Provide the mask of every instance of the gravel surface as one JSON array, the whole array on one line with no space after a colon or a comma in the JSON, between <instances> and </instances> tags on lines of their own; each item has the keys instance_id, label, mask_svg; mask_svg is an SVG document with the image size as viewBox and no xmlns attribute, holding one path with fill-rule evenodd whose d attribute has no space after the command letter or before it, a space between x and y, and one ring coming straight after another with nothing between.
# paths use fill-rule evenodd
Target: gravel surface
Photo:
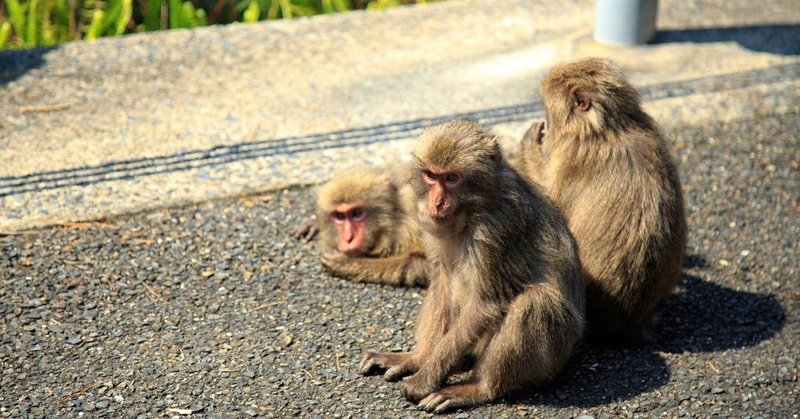
<instances>
[{"instance_id":1,"label":"gravel surface","mask_svg":"<svg viewBox=\"0 0 800 419\"><path fill-rule=\"evenodd\" d=\"M136 417L197 415L210 417L287 416L425 416L402 398L397 385L355 374L355 366L366 348L409 349L413 343L414 318L425 291L349 283L326 275L319 265L316 246L289 240L287 232L312 214L313 196L310 189L296 189L151 212L105 221L46 228L0 238L0 417L73 417L77 415ZM568 417L796 417L800 403L800 294L799 267L800 113L668 131L682 169L690 228L687 262L680 290L661 310L655 345L620 348L583 345L557 380L546 388L528 390L502 403L454 413L455 417L549 416Z\"/></svg>"}]
</instances>

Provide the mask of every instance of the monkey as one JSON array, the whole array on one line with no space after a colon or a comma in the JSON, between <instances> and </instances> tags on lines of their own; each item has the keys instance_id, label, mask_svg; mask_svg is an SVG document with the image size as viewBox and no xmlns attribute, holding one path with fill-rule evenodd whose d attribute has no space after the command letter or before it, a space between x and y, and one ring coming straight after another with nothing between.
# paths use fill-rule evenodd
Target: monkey
<instances>
[{"instance_id":1,"label":"monkey","mask_svg":"<svg viewBox=\"0 0 800 419\"><path fill-rule=\"evenodd\" d=\"M411 185L416 197L416 206L430 270L430 283L421 307L417 324L417 343L414 351L401 353L367 352L360 361L359 372L365 375L383 372L385 380L394 381L402 379L402 394L422 409L438 413L451 409L488 403L524 387L548 382L562 369L582 335L584 324L584 288L577 248L562 216L537 185L525 181L504 159L495 136L480 124L466 120L457 120L427 128L418 139L412 156ZM468 379L446 386L448 377L460 371L466 359L473 359Z\"/></svg>"},{"instance_id":2,"label":"monkey","mask_svg":"<svg viewBox=\"0 0 800 419\"><path fill-rule=\"evenodd\" d=\"M638 93L615 64L605 59L589 58L555 66L542 80L540 92L546 111L546 123L534 122L521 141L521 169L529 180L541 183L547 193L561 209L578 244L587 290L587 337L597 341L639 343L652 341L652 321L657 304L670 295L680 278L687 232L682 193L677 168L668 150L665 139L654 120L643 110Z\"/></svg>"},{"instance_id":3,"label":"monkey","mask_svg":"<svg viewBox=\"0 0 800 419\"><path fill-rule=\"evenodd\" d=\"M312 238L319 230L323 249L322 264L333 274L353 281L402 286L426 286L428 281L425 253L420 239L413 192L407 182L402 182L406 171L391 167L373 169L358 167L343 172L325 184L317 191L316 206L316 215L319 226L309 225L298 228L295 232L296 237Z\"/></svg>"}]
</instances>

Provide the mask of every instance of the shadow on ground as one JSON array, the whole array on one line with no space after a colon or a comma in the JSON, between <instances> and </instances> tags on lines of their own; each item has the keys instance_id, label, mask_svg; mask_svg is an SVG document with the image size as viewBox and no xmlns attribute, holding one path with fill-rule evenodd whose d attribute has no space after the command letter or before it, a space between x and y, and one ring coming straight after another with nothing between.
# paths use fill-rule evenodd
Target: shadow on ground
<instances>
[{"instance_id":1,"label":"shadow on ground","mask_svg":"<svg viewBox=\"0 0 800 419\"><path fill-rule=\"evenodd\" d=\"M684 275L681 280L681 291L669 298L659 309L659 322L655 331L656 343L639 346L613 347L584 343L576 351L571 361L555 381L533 394L523 391L513 403L587 408L630 399L663 386L669 381L671 374L669 365L659 353L710 352L751 346L777 335L785 322L785 310L774 296L738 291L689 275ZM690 255L685 262L685 268L703 268L708 265L702 256Z\"/></svg>"},{"instance_id":2,"label":"shadow on ground","mask_svg":"<svg viewBox=\"0 0 800 419\"><path fill-rule=\"evenodd\" d=\"M518 401L523 404L556 406L561 407L592 407L607 404L614 401L627 400L666 385L671 375L667 361L650 347L627 347L621 348L603 347L586 344L577 349L571 361L557 379L539 391L532 397ZM523 393L518 396L530 396Z\"/></svg>"},{"instance_id":3,"label":"shadow on ground","mask_svg":"<svg viewBox=\"0 0 800 419\"><path fill-rule=\"evenodd\" d=\"M3 86L22 76L31 70L42 66L45 62L44 56L50 52L56 49L56 47L40 47L23 50L12 50L0 51L0 86Z\"/></svg>"},{"instance_id":4,"label":"shadow on ground","mask_svg":"<svg viewBox=\"0 0 800 419\"><path fill-rule=\"evenodd\" d=\"M785 311L775 296L767 294L759 294L733 290L686 274L681 281L682 290L666 301L660 309L660 321L656 333L659 350L672 353L693 352L709 352L753 346L776 335L783 326L785 319Z\"/></svg>"},{"instance_id":5,"label":"shadow on ground","mask_svg":"<svg viewBox=\"0 0 800 419\"><path fill-rule=\"evenodd\" d=\"M678 30L666 30L657 32L654 44L675 43L708 43L734 41L743 47L753 51L769 53L779 55L800 55L800 24L786 24L784 25L765 25L734 27L725 27Z\"/></svg>"}]
</instances>

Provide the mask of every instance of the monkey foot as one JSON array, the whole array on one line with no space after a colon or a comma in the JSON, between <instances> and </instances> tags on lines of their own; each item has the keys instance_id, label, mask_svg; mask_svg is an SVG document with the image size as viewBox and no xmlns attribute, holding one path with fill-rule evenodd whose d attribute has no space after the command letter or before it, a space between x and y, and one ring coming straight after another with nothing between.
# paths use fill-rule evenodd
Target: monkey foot
<instances>
[{"instance_id":1,"label":"monkey foot","mask_svg":"<svg viewBox=\"0 0 800 419\"><path fill-rule=\"evenodd\" d=\"M490 400L483 392L477 383L466 383L446 387L430 394L418 403L419 409L438 414L453 409L482 404Z\"/></svg>"},{"instance_id":2,"label":"monkey foot","mask_svg":"<svg viewBox=\"0 0 800 419\"><path fill-rule=\"evenodd\" d=\"M405 378L402 383L401 392L406 399L412 402L418 403L420 400L425 398L437 390L441 386L431 380L421 371L416 374Z\"/></svg>"}]
</instances>

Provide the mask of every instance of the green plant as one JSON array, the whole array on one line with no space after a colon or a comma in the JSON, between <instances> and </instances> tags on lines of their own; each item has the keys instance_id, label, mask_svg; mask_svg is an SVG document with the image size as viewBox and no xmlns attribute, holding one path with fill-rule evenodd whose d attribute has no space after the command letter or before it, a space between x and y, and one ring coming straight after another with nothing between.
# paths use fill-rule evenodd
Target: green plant
<instances>
[{"instance_id":1,"label":"green plant","mask_svg":"<svg viewBox=\"0 0 800 419\"><path fill-rule=\"evenodd\" d=\"M3 49L11 33L11 24L8 22L3 22L0 26L0 49Z\"/></svg>"},{"instance_id":2,"label":"green plant","mask_svg":"<svg viewBox=\"0 0 800 419\"><path fill-rule=\"evenodd\" d=\"M207 25L205 11L202 9L196 9L191 1L169 0L169 29L186 28L191 28L199 26L203 26Z\"/></svg>"},{"instance_id":3,"label":"green plant","mask_svg":"<svg viewBox=\"0 0 800 419\"><path fill-rule=\"evenodd\" d=\"M0 0L0 48L23 48L52 45L75 40L89 40L128 33L180 28L192 28L213 23L245 22L250 23L266 19L284 19L340 12L356 9L381 9L402 4L421 3L426 0Z\"/></svg>"}]
</instances>

